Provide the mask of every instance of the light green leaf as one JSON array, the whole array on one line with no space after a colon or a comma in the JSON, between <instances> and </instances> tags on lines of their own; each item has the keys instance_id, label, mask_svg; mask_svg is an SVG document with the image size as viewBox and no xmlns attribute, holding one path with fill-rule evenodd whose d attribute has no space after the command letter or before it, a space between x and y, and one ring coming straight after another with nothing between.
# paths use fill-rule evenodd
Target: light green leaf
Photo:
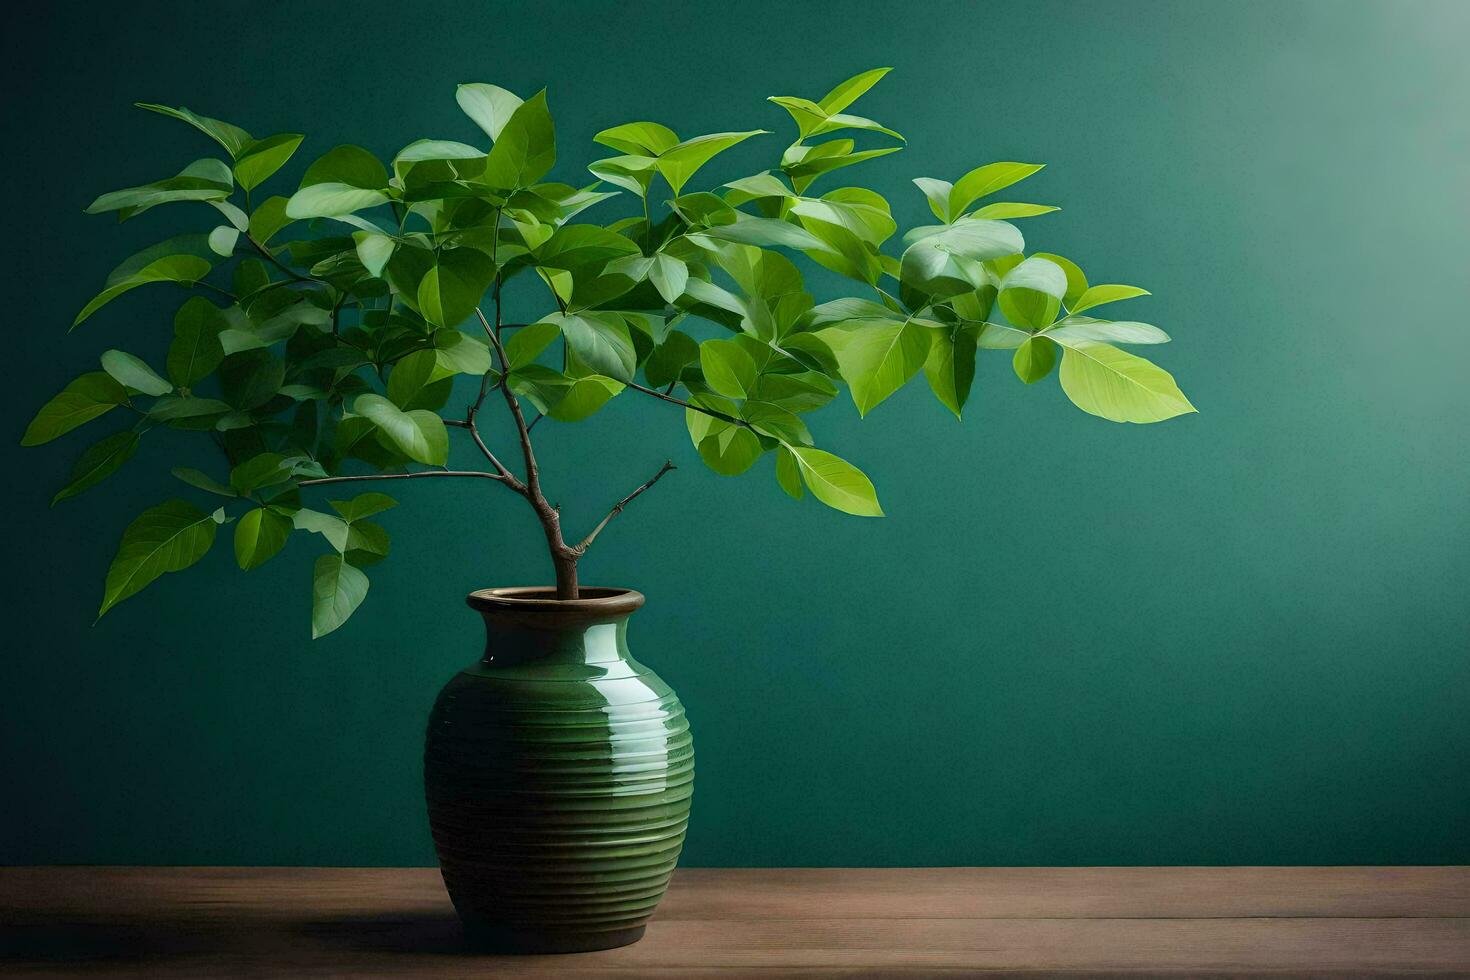
<instances>
[{"instance_id":1,"label":"light green leaf","mask_svg":"<svg viewBox=\"0 0 1470 980\"><path fill-rule=\"evenodd\" d=\"M438 352L434 350L420 350L405 356L395 363L388 378L387 397L403 410L424 409L436 410L444 405L451 392L453 372L445 370L440 365Z\"/></svg>"},{"instance_id":2,"label":"light green leaf","mask_svg":"<svg viewBox=\"0 0 1470 980\"><path fill-rule=\"evenodd\" d=\"M913 182L924 194L931 210L939 221L947 223L952 219L948 209L948 204L953 185L948 181L932 178L914 178Z\"/></svg>"},{"instance_id":3,"label":"light green leaf","mask_svg":"<svg viewBox=\"0 0 1470 980\"><path fill-rule=\"evenodd\" d=\"M518 96L501 87L484 83L468 83L459 85L456 92L456 100L461 109L493 140L498 140L504 127L523 102Z\"/></svg>"},{"instance_id":4,"label":"light green leaf","mask_svg":"<svg viewBox=\"0 0 1470 980\"><path fill-rule=\"evenodd\" d=\"M87 449L79 458L73 468L65 486L54 495L51 501L52 506L62 500L78 494L102 481L135 454L140 440L139 433L132 431L122 431L109 436Z\"/></svg>"},{"instance_id":5,"label":"light green leaf","mask_svg":"<svg viewBox=\"0 0 1470 980\"><path fill-rule=\"evenodd\" d=\"M1069 303L1068 309L1075 314L1097 306L1139 296L1151 295L1148 291L1134 286L1114 284L1101 284L1087 289L1077 300L1075 304Z\"/></svg>"},{"instance_id":6,"label":"light green leaf","mask_svg":"<svg viewBox=\"0 0 1470 980\"><path fill-rule=\"evenodd\" d=\"M21 446L32 446L46 443L107 412L117 406L129 403L127 393L121 384L105 372L90 372L75 379L61 392L43 405L26 429L21 441Z\"/></svg>"},{"instance_id":7,"label":"light green leaf","mask_svg":"<svg viewBox=\"0 0 1470 980\"><path fill-rule=\"evenodd\" d=\"M508 190L528 187L540 180L553 166L556 156L555 133L544 90L516 107L499 132L487 160L483 180L491 187Z\"/></svg>"},{"instance_id":8,"label":"light green leaf","mask_svg":"<svg viewBox=\"0 0 1470 980\"><path fill-rule=\"evenodd\" d=\"M1170 338L1165 332L1152 325L1134 321L1116 321L1096 320L1086 317L1072 316L1060 321L1044 334L1059 342L1075 340L1128 344L1157 344L1169 342Z\"/></svg>"},{"instance_id":9,"label":"light green leaf","mask_svg":"<svg viewBox=\"0 0 1470 980\"><path fill-rule=\"evenodd\" d=\"M1038 329L1048 327L1055 319L1068 286L1066 272L1057 264L1047 259L1034 256L1024 260L1007 273L1000 285L998 301L1006 317L1015 325Z\"/></svg>"},{"instance_id":10,"label":"light green leaf","mask_svg":"<svg viewBox=\"0 0 1470 980\"><path fill-rule=\"evenodd\" d=\"M208 242L211 249L217 254L227 258L232 255L240 233L238 229L228 225L219 225L209 233Z\"/></svg>"},{"instance_id":11,"label":"light green leaf","mask_svg":"<svg viewBox=\"0 0 1470 980\"><path fill-rule=\"evenodd\" d=\"M84 211L89 214L121 211L124 220L160 204L181 201L222 201L233 191L234 182L229 166L223 162L210 157L192 163L176 176L148 184L114 191L99 196Z\"/></svg>"},{"instance_id":12,"label":"light green leaf","mask_svg":"<svg viewBox=\"0 0 1470 980\"><path fill-rule=\"evenodd\" d=\"M238 566L243 570L251 570L263 564L283 548L293 527L293 520L267 507L260 507L248 511L240 520L236 527L234 539L234 551Z\"/></svg>"},{"instance_id":13,"label":"light green leaf","mask_svg":"<svg viewBox=\"0 0 1470 980\"><path fill-rule=\"evenodd\" d=\"M717 393L732 398L745 398L754 387L757 376L757 366L748 352L734 340L712 339L699 344L699 361L707 384Z\"/></svg>"},{"instance_id":14,"label":"light green leaf","mask_svg":"<svg viewBox=\"0 0 1470 980\"><path fill-rule=\"evenodd\" d=\"M1009 162L999 162L986 165L972 170L954 184L949 201L949 214L958 216L965 212L974 201L1013 184L1039 171L1046 165Z\"/></svg>"},{"instance_id":15,"label":"light green leaf","mask_svg":"<svg viewBox=\"0 0 1470 980\"><path fill-rule=\"evenodd\" d=\"M191 284L203 278L211 269L211 263L197 254L167 254L148 259L144 264L133 268L135 261L156 251L157 245L125 262L109 276L106 287L83 308L72 322L73 330L99 309L120 295L142 285L155 282L174 282Z\"/></svg>"},{"instance_id":16,"label":"light green leaf","mask_svg":"<svg viewBox=\"0 0 1470 980\"><path fill-rule=\"evenodd\" d=\"M319 184L340 184L355 188L369 190L385 190L389 184L387 170L374 154L359 146L347 144L335 147L313 162L304 173L301 183L302 188Z\"/></svg>"},{"instance_id":17,"label":"light green leaf","mask_svg":"<svg viewBox=\"0 0 1470 980\"><path fill-rule=\"evenodd\" d=\"M397 501L389 496L379 492L369 492L358 495L349 501L329 500L328 503L349 523L367 518L397 506Z\"/></svg>"},{"instance_id":18,"label":"light green leaf","mask_svg":"<svg viewBox=\"0 0 1470 980\"><path fill-rule=\"evenodd\" d=\"M683 293L689 277L687 266L680 260L661 251L653 257L653 263L648 272L648 278L665 302L672 305Z\"/></svg>"},{"instance_id":19,"label":"light green leaf","mask_svg":"<svg viewBox=\"0 0 1470 980\"><path fill-rule=\"evenodd\" d=\"M389 443L411 459L429 465L445 465L448 453L448 435L442 419L433 412L421 409L405 412L388 399L376 394L365 394L358 397L353 404L354 412L369 419L376 424Z\"/></svg>"},{"instance_id":20,"label":"light green leaf","mask_svg":"<svg viewBox=\"0 0 1470 980\"><path fill-rule=\"evenodd\" d=\"M101 363L104 370L121 384L147 395L158 396L168 394L173 390L173 386L161 377L139 358L131 354L116 349L105 351L101 357Z\"/></svg>"},{"instance_id":21,"label":"light green leaf","mask_svg":"<svg viewBox=\"0 0 1470 980\"><path fill-rule=\"evenodd\" d=\"M360 231L353 234L357 257L367 271L374 277L381 278L384 267L392 256L397 242L389 235Z\"/></svg>"},{"instance_id":22,"label":"light green leaf","mask_svg":"<svg viewBox=\"0 0 1470 980\"><path fill-rule=\"evenodd\" d=\"M138 102L134 104L139 108L165 115L188 123L211 137L230 153L232 158L238 158L248 145L254 141L248 132L231 124L207 117L200 116L183 107L175 108L162 105Z\"/></svg>"},{"instance_id":23,"label":"light green leaf","mask_svg":"<svg viewBox=\"0 0 1470 980\"><path fill-rule=\"evenodd\" d=\"M653 156L627 155L596 161L588 166L589 171L598 178L630 191L644 198L657 171L657 161Z\"/></svg>"},{"instance_id":24,"label":"light green leaf","mask_svg":"<svg viewBox=\"0 0 1470 980\"><path fill-rule=\"evenodd\" d=\"M1065 341L1060 379L1063 390L1075 405L1088 413L1117 422L1150 423L1197 411L1179 389L1169 373L1148 361L1108 345L1091 341Z\"/></svg>"},{"instance_id":25,"label":"light green leaf","mask_svg":"<svg viewBox=\"0 0 1470 980\"><path fill-rule=\"evenodd\" d=\"M246 191L252 190L279 170L289 160L301 143L304 137L299 134L280 134L254 141L244 148L236 160L234 168L235 178Z\"/></svg>"},{"instance_id":26,"label":"light green leaf","mask_svg":"<svg viewBox=\"0 0 1470 980\"><path fill-rule=\"evenodd\" d=\"M767 133L763 130L709 134L684 141L662 152L657 159L657 168L677 196L690 178L712 158L749 137Z\"/></svg>"},{"instance_id":27,"label":"light green leaf","mask_svg":"<svg viewBox=\"0 0 1470 980\"><path fill-rule=\"evenodd\" d=\"M309 509L303 508L296 511L292 516L293 526L298 529L320 534L340 553L347 549L350 530L350 526L348 522L338 517Z\"/></svg>"},{"instance_id":28,"label":"light green leaf","mask_svg":"<svg viewBox=\"0 0 1470 980\"><path fill-rule=\"evenodd\" d=\"M723 241L764 247L783 246L800 250L820 253L833 251L831 246L801 226L777 219L747 217L730 224L718 225L685 234L687 238L699 244Z\"/></svg>"},{"instance_id":29,"label":"light green leaf","mask_svg":"<svg viewBox=\"0 0 1470 980\"><path fill-rule=\"evenodd\" d=\"M225 518L222 509L208 515L186 501L172 500L145 511L125 529L116 555L107 574L103 600L98 613L99 618L118 603L133 595L165 573L180 571L194 564L207 553L214 540L217 527Z\"/></svg>"},{"instance_id":30,"label":"light green leaf","mask_svg":"<svg viewBox=\"0 0 1470 980\"><path fill-rule=\"evenodd\" d=\"M854 321L842 328L827 328L818 335L833 351L860 415L864 415L898 390L924 366L929 353L929 330L915 323L884 320Z\"/></svg>"},{"instance_id":31,"label":"light green leaf","mask_svg":"<svg viewBox=\"0 0 1470 980\"><path fill-rule=\"evenodd\" d=\"M679 142L677 135L667 127L657 123L644 121L625 124L601 131L593 137L594 141L620 151L626 154L655 157L676 146Z\"/></svg>"},{"instance_id":32,"label":"light green leaf","mask_svg":"<svg viewBox=\"0 0 1470 980\"><path fill-rule=\"evenodd\" d=\"M820 106L827 113L837 113L848 107L866 92L892 69L888 67L881 67L862 72L840 83L820 100Z\"/></svg>"},{"instance_id":33,"label":"light green leaf","mask_svg":"<svg viewBox=\"0 0 1470 980\"><path fill-rule=\"evenodd\" d=\"M369 580L363 572L349 564L340 554L320 556L315 564L313 582L312 638L316 639L331 633L342 625L363 602L369 587Z\"/></svg>"},{"instance_id":34,"label":"light green leaf","mask_svg":"<svg viewBox=\"0 0 1470 980\"><path fill-rule=\"evenodd\" d=\"M905 251L901 261L900 277L904 284L938 298L969 292L988 285L990 280L981 263L985 261L1016 253L1024 248L1024 239L1014 226L1002 221L963 218L952 225L940 226L917 237Z\"/></svg>"},{"instance_id":35,"label":"light green leaf","mask_svg":"<svg viewBox=\"0 0 1470 980\"><path fill-rule=\"evenodd\" d=\"M1069 310L1086 291L1089 287L1086 277L1080 267L1070 260L1052 253L1038 252L1032 257L1048 259L1064 270L1067 280L1067 289L1062 301Z\"/></svg>"},{"instance_id":36,"label":"light green leaf","mask_svg":"<svg viewBox=\"0 0 1470 980\"><path fill-rule=\"evenodd\" d=\"M390 199L382 191L359 188L343 183L324 182L310 185L299 190L286 202L285 215L292 219L303 219L342 216L366 208L386 203Z\"/></svg>"},{"instance_id":37,"label":"light green leaf","mask_svg":"<svg viewBox=\"0 0 1470 980\"><path fill-rule=\"evenodd\" d=\"M1030 217L1058 211L1059 207L1026 203L996 202L985 206L975 211L972 216L981 219L1008 219Z\"/></svg>"},{"instance_id":38,"label":"light green leaf","mask_svg":"<svg viewBox=\"0 0 1470 980\"><path fill-rule=\"evenodd\" d=\"M799 466L801 476L815 497L832 508L852 515L876 517L884 516L871 481L853 465L833 454L810 447L786 446Z\"/></svg>"},{"instance_id":39,"label":"light green leaf","mask_svg":"<svg viewBox=\"0 0 1470 980\"><path fill-rule=\"evenodd\" d=\"M1013 368L1017 376L1026 384L1031 384L1044 378L1050 373L1056 362L1057 345L1045 336L1033 336L1017 347L1013 356Z\"/></svg>"},{"instance_id":40,"label":"light green leaf","mask_svg":"<svg viewBox=\"0 0 1470 980\"><path fill-rule=\"evenodd\" d=\"M440 329L435 332L433 339L440 374L462 373L480 376L492 370L493 360L488 344L478 339L452 329Z\"/></svg>"}]
</instances>

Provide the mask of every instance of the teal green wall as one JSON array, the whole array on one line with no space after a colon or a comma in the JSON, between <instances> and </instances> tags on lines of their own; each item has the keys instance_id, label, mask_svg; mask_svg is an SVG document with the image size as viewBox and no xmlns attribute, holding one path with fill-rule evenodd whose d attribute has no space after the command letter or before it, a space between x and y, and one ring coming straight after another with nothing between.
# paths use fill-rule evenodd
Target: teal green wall
<instances>
[{"instance_id":1,"label":"teal green wall","mask_svg":"<svg viewBox=\"0 0 1470 980\"><path fill-rule=\"evenodd\" d=\"M701 768L686 861L692 865L1470 863L1470 323L1465 314L1470 148L1470 5L1455 3L842 3L181 3L12 12L7 36L4 452L8 641L0 666L0 863L431 864L420 794L421 730L437 687L477 653L479 624L461 598L471 588L547 580L528 510L509 494L443 483L401 488L393 557L375 570L368 602L348 627L315 645L307 639L310 548L300 541L265 569L239 574L226 547L90 625L118 532L138 511L181 490L167 473L197 436L152 437L124 477L49 512L45 504L86 437L34 451L15 445L32 411L108 346L160 353L177 293L138 291L68 337L69 319L120 257L175 230L190 210L165 207L124 226L80 212L96 192L160 177L209 148L184 127L128 108L133 99L183 103L263 133L307 131L305 157L350 140L387 154L416 136L473 137L452 98L455 82L487 79L524 93L548 85L564 149L556 175L577 181L599 127L652 116L686 133L789 125L766 94L813 94L862 67L894 65L862 110L905 131L910 147L863 170L909 224L928 216L910 176L951 176L997 158L1048 161L1027 195L1066 209L1025 225L1033 244L1077 258L1098 281L1139 282L1156 294L1129 307L1177 338L1157 353L1201 411L1155 427L1115 426L1076 412L1052 382L1023 389L1002 355L983 360L967 420L957 424L916 384L861 422L846 402L815 419L820 439L873 474L890 517L867 522L785 499L768 473L728 481L702 469L674 409L626 396L587 425L538 427L549 483L573 527L586 525L670 454L681 466L609 529L584 567L584 582L636 586L649 596L629 635L636 652L680 690L695 726ZM778 136L731 151L723 180L763 167L781 145Z\"/></svg>"}]
</instances>

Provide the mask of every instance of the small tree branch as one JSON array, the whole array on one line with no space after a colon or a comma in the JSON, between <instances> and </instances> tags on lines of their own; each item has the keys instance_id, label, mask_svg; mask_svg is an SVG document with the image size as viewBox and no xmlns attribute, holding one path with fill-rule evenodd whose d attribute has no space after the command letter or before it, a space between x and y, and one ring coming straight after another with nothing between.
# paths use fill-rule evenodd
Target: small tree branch
<instances>
[{"instance_id":1,"label":"small tree branch","mask_svg":"<svg viewBox=\"0 0 1470 980\"><path fill-rule=\"evenodd\" d=\"M706 408L669 394L645 387L634 382L624 382L628 388L676 405L713 417L732 424L749 428L750 424L746 421L715 410Z\"/></svg>"},{"instance_id":2,"label":"small tree branch","mask_svg":"<svg viewBox=\"0 0 1470 980\"><path fill-rule=\"evenodd\" d=\"M303 487L352 482L430 478L481 478L502 481L506 478L496 473L476 471L430 470L408 473L394 473L325 477L301 481L296 485Z\"/></svg>"},{"instance_id":3,"label":"small tree branch","mask_svg":"<svg viewBox=\"0 0 1470 980\"><path fill-rule=\"evenodd\" d=\"M630 502L653 486L667 473L676 468L671 460L667 460L654 476L617 502L611 510L573 550L580 556L584 554L593 541L614 517L621 513Z\"/></svg>"},{"instance_id":4,"label":"small tree branch","mask_svg":"<svg viewBox=\"0 0 1470 980\"><path fill-rule=\"evenodd\" d=\"M328 285L327 281L315 277L301 275L283 263L263 245L247 233L245 236L247 240L261 255L294 280L301 282L308 282Z\"/></svg>"}]
</instances>

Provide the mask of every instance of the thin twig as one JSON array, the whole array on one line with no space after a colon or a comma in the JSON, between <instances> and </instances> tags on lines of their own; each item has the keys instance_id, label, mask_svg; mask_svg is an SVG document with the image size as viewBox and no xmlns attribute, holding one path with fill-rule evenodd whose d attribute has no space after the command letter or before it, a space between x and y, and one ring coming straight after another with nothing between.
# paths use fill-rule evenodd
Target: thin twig
<instances>
[{"instance_id":1,"label":"thin twig","mask_svg":"<svg viewBox=\"0 0 1470 980\"><path fill-rule=\"evenodd\" d=\"M628 388L683 407L721 420L738 426L750 427L750 423L746 421L716 410L706 408L660 391L642 386L634 382L624 382Z\"/></svg>"},{"instance_id":2,"label":"thin twig","mask_svg":"<svg viewBox=\"0 0 1470 980\"><path fill-rule=\"evenodd\" d=\"M311 276L303 276L283 263L263 245L247 233L245 237L256 250L279 269L295 280L301 282L310 282L328 285L327 281Z\"/></svg>"},{"instance_id":3,"label":"thin twig","mask_svg":"<svg viewBox=\"0 0 1470 980\"><path fill-rule=\"evenodd\" d=\"M297 485L302 487L351 482L429 478L480 478L503 481L504 477L498 474L478 471L431 470L418 472L340 476L336 476L300 481Z\"/></svg>"},{"instance_id":4,"label":"thin twig","mask_svg":"<svg viewBox=\"0 0 1470 980\"><path fill-rule=\"evenodd\" d=\"M630 502L657 483L666 473L676 468L671 460L667 460L654 476L616 503L612 509L592 531L573 549L578 556L583 555L593 541L614 517L621 513Z\"/></svg>"}]
</instances>

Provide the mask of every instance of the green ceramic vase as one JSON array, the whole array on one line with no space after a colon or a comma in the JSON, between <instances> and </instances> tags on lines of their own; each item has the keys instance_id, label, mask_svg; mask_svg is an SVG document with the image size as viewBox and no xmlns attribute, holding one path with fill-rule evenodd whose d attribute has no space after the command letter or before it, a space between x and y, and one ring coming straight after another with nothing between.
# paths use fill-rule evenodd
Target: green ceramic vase
<instances>
[{"instance_id":1,"label":"green ceramic vase","mask_svg":"<svg viewBox=\"0 0 1470 980\"><path fill-rule=\"evenodd\" d=\"M626 642L627 621L645 598L632 590L583 588L578 600L555 600L553 589L511 588L476 591L466 601L483 616L488 636L483 658L450 680L439 696L429 721L425 755L425 785L431 828L449 894L470 938L478 945L516 952L567 952L609 948L636 942L665 891L684 841L693 783L693 744L682 706L670 686L631 657Z\"/></svg>"}]
</instances>

